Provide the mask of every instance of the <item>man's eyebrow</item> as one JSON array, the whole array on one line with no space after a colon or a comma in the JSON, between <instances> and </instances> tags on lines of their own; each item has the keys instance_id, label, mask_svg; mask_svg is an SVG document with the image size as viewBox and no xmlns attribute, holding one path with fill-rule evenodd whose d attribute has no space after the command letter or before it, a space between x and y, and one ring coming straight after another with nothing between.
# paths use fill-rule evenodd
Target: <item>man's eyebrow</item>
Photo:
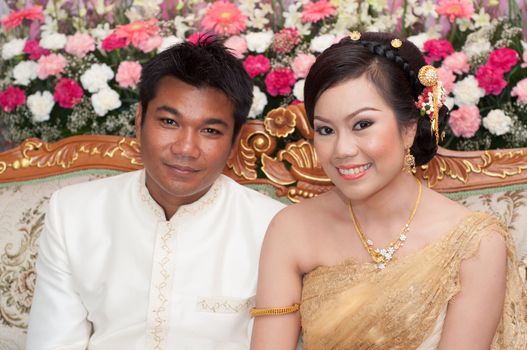
<instances>
[{"instance_id":1,"label":"man's eyebrow","mask_svg":"<svg viewBox=\"0 0 527 350\"><path fill-rule=\"evenodd\" d=\"M163 105L156 108L156 112L159 111L164 111L174 115L175 116L180 117L181 115L181 114L177 109L166 105Z\"/></svg>"},{"instance_id":2,"label":"man's eyebrow","mask_svg":"<svg viewBox=\"0 0 527 350\"><path fill-rule=\"evenodd\" d=\"M222 119L218 118L210 118L206 120L205 120L204 124L207 125L221 125L227 128L229 127L229 124Z\"/></svg>"}]
</instances>

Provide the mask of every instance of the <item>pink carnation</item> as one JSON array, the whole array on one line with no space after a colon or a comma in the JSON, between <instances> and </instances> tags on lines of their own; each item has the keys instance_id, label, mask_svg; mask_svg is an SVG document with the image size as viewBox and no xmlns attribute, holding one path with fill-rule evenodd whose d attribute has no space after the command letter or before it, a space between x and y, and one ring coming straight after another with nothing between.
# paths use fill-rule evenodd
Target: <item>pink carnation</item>
<instances>
[{"instance_id":1,"label":"pink carnation","mask_svg":"<svg viewBox=\"0 0 527 350\"><path fill-rule=\"evenodd\" d=\"M157 20L154 18L146 21L142 21L138 20L128 24L124 25L117 25L114 34L119 38L126 38L127 44L131 43L133 46L138 48L152 37L157 36L159 32L159 28L157 26Z\"/></svg>"},{"instance_id":2,"label":"pink carnation","mask_svg":"<svg viewBox=\"0 0 527 350\"><path fill-rule=\"evenodd\" d=\"M39 46L39 41L34 39L31 39L27 40L24 47L23 52L29 54L29 59L32 60L38 60L41 56L50 54L50 50L46 49L43 48Z\"/></svg>"},{"instance_id":3,"label":"pink carnation","mask_svg":"<svg viewBox=\"0 0 527 350\"><path fill-rule=\"evenodd\" d=\"M475 76L477 80L480 87L484 89L487 95L493 94L494 95L499 95L503 90L507 84L503 77L504 76L503 71L492 67L488 65L482 65L478 70Z\"/></svg>"},{"instance_id":4,"label":"pink carnation","mask_svg":"<svg viewBox=\"0 0 527 350\"><path fill-rule=\"evenodd\" d=\"M51 54L46 56L42 56L38 61L37 75L40 79L44 80L50 76L58 75L62 73L64 69L67 65L66 59L60 54Z\"/></svg>"},{"instance_id":5,"label":"pink carnation","mask_svg":"<svg viewBox=\"0 0 527 350\"><path fill-rule=\"evenodd\" d=\"M4 25L5 30L9 30L18 26L21 25L24 20L28 20L32 21L36 20L40 21L44 21L44 16L42 10L42 6L32 6L18 11L14 11L0 21L3 27Z\"/></svg>"},{"instance_id":6,"label":"pink carnation","mask_svg":"<svg viewBox=\"0 0 527 350\"><path fill-rule=\"evenodd\" d=\"M527 51L526 49L523 53L522 59L523 57L523 63L521 65L522 68L527 68Z\"/></svg>"},{"instance_id":7,"label":"pink carnation","mask_svg":"<svg viewBox=\"0 0 527 350\"><path fill-rule=\"evenodd\" d=\"M227 35L236 35L244 31L246 28L247 17L242 13L238 7L230 2L221 0L215 2L209 7L202 20L201 25L207 31L213 31L218 34Z\"/></svg>"},{"instance_id":8,"label":"pink carnation","mask_svg":"<svg viewBox=\"0 0 527 350\"><path fill-rule=\"evenodd\" d=\"M66 52L75 56L81 58L87 53L95 50L95 42L93 38L87 34L77 33L71 36L68 36L67 42L65 46L65 50Z\"/></svg>"},{"instance_id":9,"label":"pink carnation","mask_svg":"<svg viewBox=\"0 0 527 350\"><path fill-rule=\"evenodd\" d=\"M454 84L456 77L453 72L448 69L442 67L437 70L441 81L446 92L446 94L450 94L454 88Z\"/></svg>"},{"instance_id":10,"label":"pink carnation","mask_svg":"<svg viewBox=\"0 0 527 350\"><path fill-rule=\"evenodd\" d=\"M468 61L468 58L465 53L461 52L455 52L445 58L442 64L442 66L451 71L457 74L468 73L470 68Z\"/></svg>"},{"instance_id":11,"label":"pink carnation","mask_svg":"<svg viewBox=\"0 0 527 350\"><path fill-rule=\"evenodd\" d=\"M454 135L457 137L461 136L467 138L473 137L479 128L481 124L481 119L479 109L477 106L472 105L468 106L460 106L457 110L450 112L450 117L448 123Z\"/></svg>"},{"instance_id":12,"label":"pink carnation","mask_svg":"<svg viewBox=\"0 0 527 350\"><path fill-rule=\"evenodd\" d=\"M285 96L290 94L292 90L292 86L294 85L296 80L293 71L287 68L276 68L267 75L265 79L266 88L271 96L275 96L280 95Z\"/></svg>"},{"instance_id":13,"label":"pink carnation","mask_svg":"<svg viewBox=\"0 0 527 350\"><path fill-rule=\"evenodd\" d=\"M324 19L325 18L334 15L336 12L336 8L330 3L326 0L320 0L316 2L310 1L304 5L302 13L302 22L307 23L314 23Z\"/></svg>"},{"instance_id":14,"label":"pink carnation","mask_svg":"<svg viewBox=\"0 0 527 350\"><path fill-rule=\"evenodd\" d=\"M516 86L512 89L511 96L515 96L518 98L518 102L522 103L527 103L527 78L524 78L518 82Z\"/></svg>"},{"instance_id":15,"label":"pink carnation","mask_svg":"<svg viewBox=\"0 0 527 350\"><path fill-rule=\"evenodd\" d=\"M140 79L141 72L142 68L138 62L132 61L124 61L119 64L116 76L116 80L122 88L135 87Z\"/></svg>"},{"instance_id":16,"label":"pink carnation","mask_svg":"<svg viewBox=\"0 0 527 350\"><path fill-rule=\"evenodd\" d=\"M446 57L450 55L455 51L452 45L448 40L436 39L430 39L425 42L423 46L424 50L427 54L427 58L428 58L432 61L439 61Z\"/></svg>"},{"instance_id":17,"label":"pink carnation","mask_svg":"<svg viewBox=\"0 0 527 350\"><path fill-rule=\"evenodd\" d=\"M19 106L25 104L26 100L26 96L24 91L17 87L11 86L7 88L7 89L0 93L0 106L4 112L11 112L15 110Z\"/></svg>"},{"instance_id":18,"label":"pink carnation","mask_svg":"<svg viewBox=\"0 0 527 350\"><path fill-rule=\"evenodd\" d=\"M129 44L127 38L123 37L119 37L114 33L112 33L102 41L101 45L103 50L107 51L111 51L125 47Z\"/></svg>"},{"instance_id":19,"label":"pink carnation","mask_svg":"<svg viewBox=\"0 0 527 350\"><path fill-rule=\"evenodd\" d=\"M74 80L69 79L65 78L61 78L55 87L54 96L53 94L54 99L61 107L71 109L76 105L80 103L84 94L83 90L79 84Z\"/></svg>"},{"instance_id":20,"label":"pink carnation","mask_svg":"<svg viewBox=\"0 0 527 350\"><path fill-rule=\"evenodd\" d=\"M255 78L257 76L261 74L265 74L269 70L271 66L269 59L260 53L259 55L249 55L243 63L245 69L251 78Z\"/></svg>"},{"instance_id":21,"label":"pink carnation","mask_svg":"<svg viewBox=\"0 0 527 350\"><path fill-rule=\"evenodd\" d=\"M155 35L139 43L137 47L138 48L142 51L146 53L150 52L158 48L162 45L163 41L163 39L160 35Z\"/></svg>"},{"instance_id":22,"label":"pink carnation","mask_svg":"<svg viewBox=\"0 0 527 350\"><path fill-rule=\"evenodd\" d=\"M493 51L490 55L487 64L494 69L498 69L505 73L511 70L511 68L519 62L520 58L518 54L515 50L508 48L500 48Z\"/></svg>"},{"instance_id":23,"label":"pink carnation","mask_svg":"<svg viewBox=\"0 0 527 350\"><path fill-rule=\"evenodd\" d=\"M295 58L292 63L292 68L296 78L305 78L307 75L311 67L314 63L316 59L315 55L310 54L300 53Z\"/></svg>"},{"instance_id":24,"label":"pink carnation","mask_svg":"<svg viewBox=\"0 0 527 350\"><path fill-rule=\"evenodd\" d=\"M239 36L230 36L225 42L225 46L230 49L231 53L238 59L242 59L247 51L247 42L243 37Z\"/></svg>"},{"instance_id":25,"label":"pink carnation","mask_svg":"<svg viewBox=\"0 0 527 350\"><path fill-rule=\"evenodd\" d=\"M301 38L298 34L298 31L294 28L284 28L274 35L273 40L272 47L275 52L283 54L288 53L297 45L301 42Z\"/></svg>"},{"instance_id":26,"label":"pink carnation","mask_svg":"<svg viewBox=\"0 0 527 350\"><path fill-rule=\"evenodd\" d=\"M439 0L438 4L436 7L436 12L441 15L447 16L450 22L453 23L456 18L469 18L473 16L475 12L474 7L471 0Z\"/></svg>"}]
</instances>

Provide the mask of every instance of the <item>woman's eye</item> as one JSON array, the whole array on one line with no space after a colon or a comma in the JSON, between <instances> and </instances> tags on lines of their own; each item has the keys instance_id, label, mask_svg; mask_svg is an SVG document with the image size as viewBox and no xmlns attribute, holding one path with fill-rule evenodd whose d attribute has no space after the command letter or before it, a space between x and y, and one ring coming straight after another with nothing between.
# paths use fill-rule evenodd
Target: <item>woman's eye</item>
<instances>
[{"instance_id":1,"label":"woman's eye","mask_svg":"<svg viewBox=\"0 0 527 350\"><path fill-rule=\"evenodd\" d=\"M371 121L365 120L361 120L354 125L354 129L359 130L366 128L372 125L373 123Z\"/></svg>"},{"instance_id":2,"label":"woman's eye","mask_svg":"<svg viewBox=\"0 0 527 350\"><path fill-rule=\"evenodd\" d=\"M325 126L320 126L322 127L317 127L314 131L320 135L329 135L334 133L333 129L329 127Z\"/></svg>"}]
</instances>

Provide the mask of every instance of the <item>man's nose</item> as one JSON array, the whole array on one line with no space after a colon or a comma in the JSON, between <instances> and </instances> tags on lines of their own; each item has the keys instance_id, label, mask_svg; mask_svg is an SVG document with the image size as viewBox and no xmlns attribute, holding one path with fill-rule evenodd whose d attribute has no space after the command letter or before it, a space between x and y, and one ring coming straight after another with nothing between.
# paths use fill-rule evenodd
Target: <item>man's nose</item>
<instances>
[{"instance_id":1,"label":"man's nose","mask_svg":"<svg viewBox=\"0 0 527 350\"><path fill-rule=\"evenodd\" d=\"M171 146L171 151L175 154L181 156L192 158L196 158L200 156L199 138L199 134L193 130L187 129L181 129Z\"/></svg>"}]
</instances>

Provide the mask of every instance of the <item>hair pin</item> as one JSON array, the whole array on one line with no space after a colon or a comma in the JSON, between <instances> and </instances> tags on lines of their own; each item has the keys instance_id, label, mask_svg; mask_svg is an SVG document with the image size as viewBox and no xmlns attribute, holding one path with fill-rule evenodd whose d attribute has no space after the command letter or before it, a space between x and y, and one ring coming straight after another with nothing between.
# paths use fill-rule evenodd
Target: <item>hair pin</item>
<instances>
[{"instance_id":1,"label":"hair pin","mask_svg":"<svg viewBox=\"0 0 527 350\"><path fill-rule=\"evenodd\" d=\"M353 31L349 33L349 36L351 40L356 41L360 40L361 36L361 33L357 31Z\"/></svg>"},{"instance_id":2,"label":"hair pin","mask_svg":"<svg viewBox=\"0 0 527 350\"><path fill-rule=\"evenodd\" d=\"M402 41L400 39L396 38L390 41L392 42L390 43L392 47L397 49L401 47L402 45Z\"/></svg>"}]
</instances>

